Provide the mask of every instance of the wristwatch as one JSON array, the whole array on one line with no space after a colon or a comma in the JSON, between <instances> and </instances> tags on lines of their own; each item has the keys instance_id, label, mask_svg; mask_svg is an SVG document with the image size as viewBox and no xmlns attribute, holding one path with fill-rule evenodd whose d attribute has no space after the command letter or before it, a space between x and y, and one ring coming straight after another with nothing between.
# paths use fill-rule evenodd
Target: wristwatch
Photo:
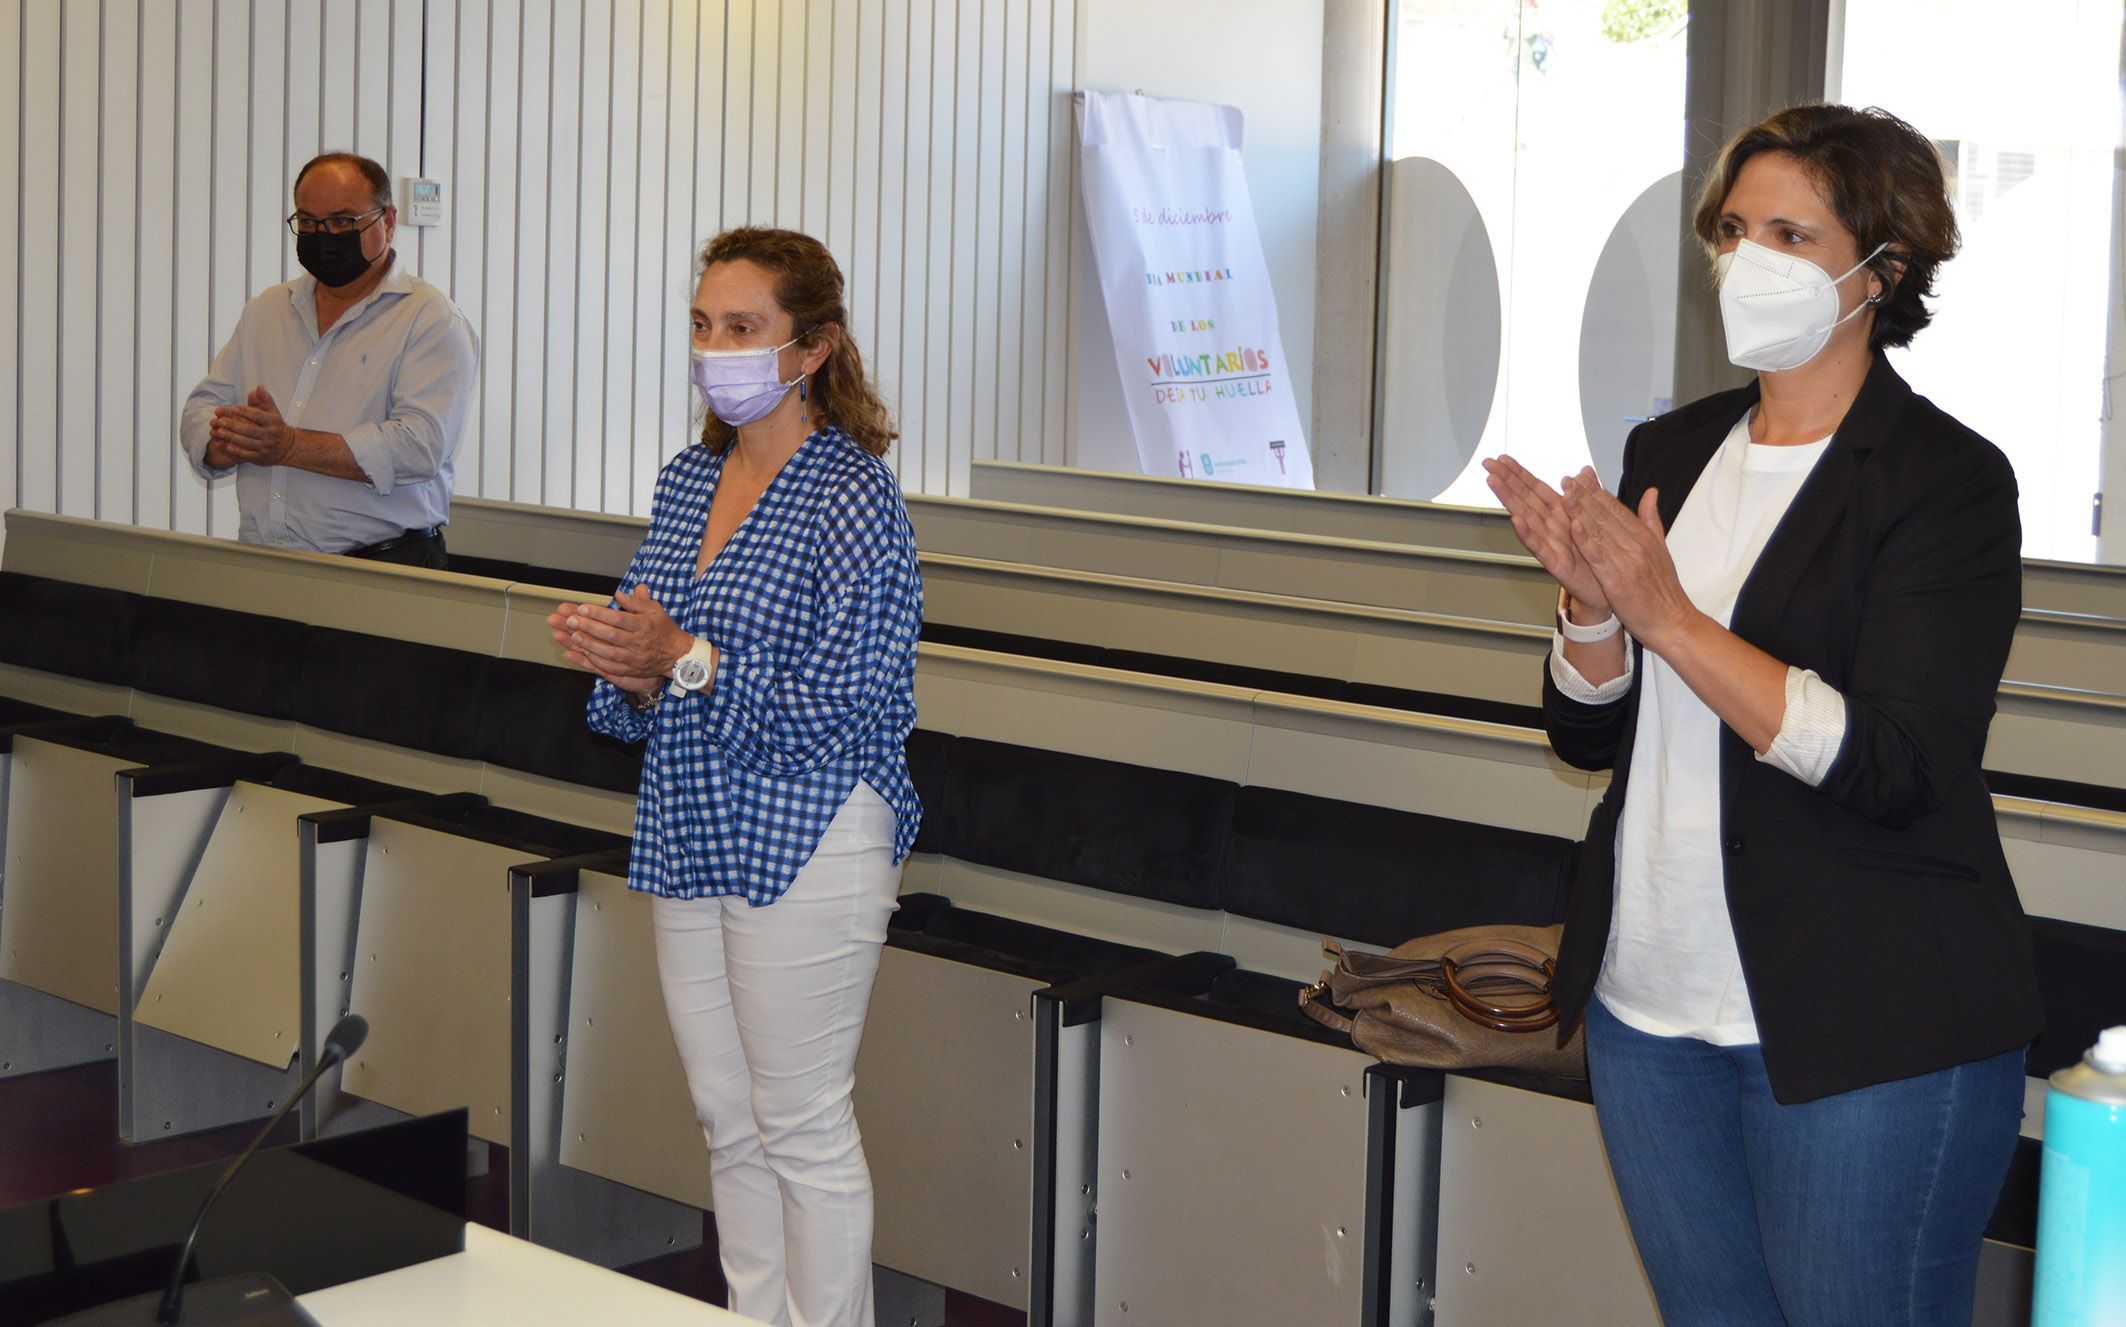
<instances>
[{"instance_id":1,"label":"wristwatch","mask_svg":"<svg viewBox=\"0 0 2126 1327\"><path fill-rule=\"evenodd\" d=\"M697 638L693 646L675 662L671 675L674 688L679 692L692 694L699 691L707 685L711 679L715 654L714 648L709 642Z\"/></svg>"}]
</instances>

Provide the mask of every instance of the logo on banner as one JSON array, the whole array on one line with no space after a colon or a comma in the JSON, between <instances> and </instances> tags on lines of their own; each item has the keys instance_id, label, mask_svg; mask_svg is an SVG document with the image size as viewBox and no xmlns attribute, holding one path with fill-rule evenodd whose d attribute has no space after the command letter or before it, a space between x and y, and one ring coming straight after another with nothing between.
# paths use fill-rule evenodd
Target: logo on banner
<instances>
[{"instance_id":1,"label":"logo on banner","mask_svg":"<svg viewBox=\"0 0 2126 1327\"><path fill-rule=\"evenodd\" d=\"M1193 477L1190 455L1184 450L1177 453L1177 467L1180 477L1187 478Z\"/></svg>"},{"instance_id":2,"label":"logo on banner","mask_svg":"<svg viewBox=\"0 0 2126 1327\"><path fill-rule=\"evenodd\" d=\"M1267 444L1278 463L1280 474L1286 473L1285 466L1285 441L1281 439L1270 440Z\"/></svg>"},{"instance_id":3,"label":"logo on banner","mask_svg":"<svg viewBox=\"0 0 2126 1327\"><path fill-rule=\"evenodd\" d=\"M1214 477L1219 474L1246 469L1250 463L1243 457L1231 457L1217 460L1210 452L1206 451L1199 454L1198 458L1204 477ZM1186 459L1185 453L1183 459L1185 465Z\"/></svg>"},{"instance_id":4,"label":"logo on banner","mask_svg":"<svg viewBox=\"0 0 2126 1327\"><path fill-rule=\"evenodd\" d=\"M1268 395L1273 391L1270 356L1261 349L1243 346L1221 353L1183 354L1164 352L1144 357L1155 404L1170 405L1237 400Z\"/></svg>"}]
</instances>

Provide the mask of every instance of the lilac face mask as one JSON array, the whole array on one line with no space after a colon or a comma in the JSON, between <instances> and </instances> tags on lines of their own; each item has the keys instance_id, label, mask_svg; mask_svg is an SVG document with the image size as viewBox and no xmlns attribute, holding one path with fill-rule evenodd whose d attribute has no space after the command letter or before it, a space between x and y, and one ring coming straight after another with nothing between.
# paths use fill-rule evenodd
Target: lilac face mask
<instances>
[{"instance_id":1,"label":"lilac face mask","mask_svg":"<svg viewBox=\"0 0 2126 1327\"><path fill-rule=\"evenodd\" d=\"M756 422L774 411L788 391L806 376L802 374L786 383L777 376L779 352L801 338L796 337L774 348L692 352L691 380L704 397L712 413L721 421L735 428Z\"/></svg>"}]
</instances>

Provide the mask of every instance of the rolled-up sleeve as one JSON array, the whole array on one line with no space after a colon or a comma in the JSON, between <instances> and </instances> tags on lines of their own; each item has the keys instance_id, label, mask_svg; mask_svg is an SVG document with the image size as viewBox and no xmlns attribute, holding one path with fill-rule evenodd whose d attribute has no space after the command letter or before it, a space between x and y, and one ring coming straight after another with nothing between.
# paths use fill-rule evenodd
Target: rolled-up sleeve
<instances>
[{"instance_id":1,"label":"rolled-up sleeve","mask_svg":"<svg viewBox=\"0 0 2126 1327\"><path fill-rule=\"evenodd\" d=\"M412 330L393 377L387 417L342 431L343 439L377 495L387 496L399 485L432 479L454 452L468 414L477 374L478 346L469 323L456 308L440 302L422 314Z\"/></svg>"},{"instance_id":2,"label":"rolled-up sleeve","mask_svg":"<svg viewBox=\"0 0 2126 1327\"><path fill-rule=\"evenodd\" d=\"M210 480L233 473L236 466L213 468L205 460L209 428L216 408L240 403L246 392L238 379L251 313L247 306L235 330L213 359L207 373L186 398L179 414L179 443L194 472L204 479Z\"/></svg>"},{"instance_id":3,"label":"rolled-up sleeve","mask_svg":"<svg viewBox=\"0 0 2126 1327\"><path fill-rule=\"evenodd\" d=\"M1565 654L1566 641L1561 631L1554 630L1548 666L1550 680L1561 695L1568 699L1584 705L1605 705L1625 695L1629 690L1635 674L1635 652L1631 648L1631 638L1625 634L1625 668L1618 676L1600 684L1591 683L1570 663Z\"/></svg>"},{"instance_id":4,"label":"rolled-up sleeve","mask_svg":"<svg viewBox=\"0 0 2126 1327\"><path fill-rule=\"evenodd\" d=\"M1781 728L1769 748L1755 757L1814 787L1820 786L1830 770L1844 741L1846 725L1844 697L1813 671L1789 666L1785 682L1785 697Z\"/></svg>"}]
</instances>

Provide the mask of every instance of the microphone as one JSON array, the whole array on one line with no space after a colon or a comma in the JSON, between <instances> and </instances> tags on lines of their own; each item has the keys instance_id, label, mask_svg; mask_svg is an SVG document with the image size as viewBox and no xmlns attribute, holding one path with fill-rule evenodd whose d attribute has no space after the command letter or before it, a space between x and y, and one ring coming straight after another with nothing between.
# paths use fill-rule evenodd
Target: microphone
<instances>
[{"instance_id":1,"label":"microphone","mask_svg":"<svg viewBox=\"0 0 2126 1327\"><path fill-rule=\"evenodd\" d=\"M290 1110L308 1095L321 1075L329 1068L344 1061L360 1047L369 1032L367 1020L351 1012L340 1019L330 1031L312 1069L246 1147L221 1174L201 1204L184 1243L154 1318L160 1324L178 1324L182 1314L186 1271L191 1264L195 1243L211 1208L230 1181L258 1149Z\"/></svg>"}]
</instances>

